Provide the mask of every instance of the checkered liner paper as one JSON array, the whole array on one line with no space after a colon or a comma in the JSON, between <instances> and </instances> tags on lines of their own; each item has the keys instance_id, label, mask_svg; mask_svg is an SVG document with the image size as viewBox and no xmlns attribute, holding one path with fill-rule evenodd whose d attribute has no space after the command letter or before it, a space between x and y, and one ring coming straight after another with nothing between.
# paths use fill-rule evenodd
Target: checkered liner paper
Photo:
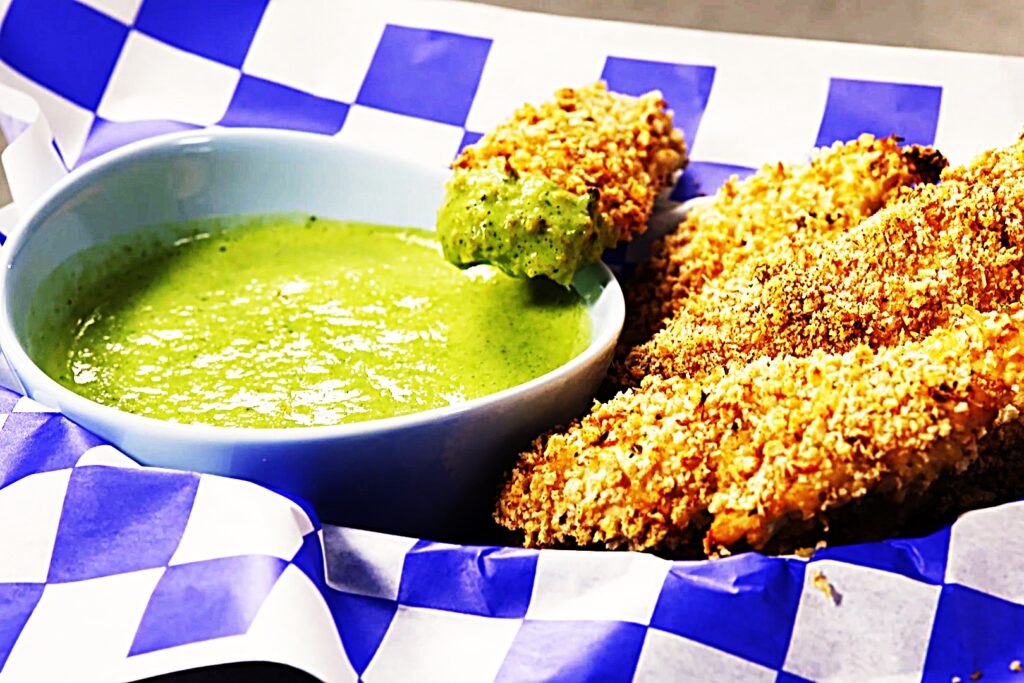
<instances>
[{"instance_id":1,"label":"checkered liner paper","mask_svg":"<svg viewBox=\"0 0 1024 683\"><path fill-rule=\"evenodd\" d=\"M320 525L305 504L243 481L140 467L88 432L25 398L0 391L0 680L118 680L236 661L282 662L327 681L441 680L887 680L1016 679L1010 664L1024 655L1024 503L974 512L930 537L823 550L810 561L747 554L710 562L668 562L649 555L456 546ZM215 125L289 128L325 134L440 166L522 102L543 100L559 87L605 79L613 90L634 94L662 90L688 140L694 160L672 194L678 200L715 189L725 176L867 131L940 146L955 162L1013 139L1024 121L1024 60L730 35L539 16L458 3L250 0L220 3L192 0L0 0L0 124L12 143L3 157L15 204L0 212L4 225L12 225L18 211L69 169L124 143L159 133Z\"/></svg>"}]
</instances>

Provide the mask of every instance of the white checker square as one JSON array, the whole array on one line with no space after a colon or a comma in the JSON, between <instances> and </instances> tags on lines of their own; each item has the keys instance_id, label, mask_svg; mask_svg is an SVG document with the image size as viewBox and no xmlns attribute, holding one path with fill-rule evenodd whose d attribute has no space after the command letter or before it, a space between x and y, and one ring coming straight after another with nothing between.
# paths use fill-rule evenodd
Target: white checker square
<instances>
[{"instance_id":1,"label":"white checker square","mask_svg":"<svg viewBox=\"0 0 1024 683\"><path fill-rule=\"evenodd\" d=\"M89 6L123 23L129 25L135 21L143 0L78 0L78 2Z\"/></svg>"},{"instance_id":2,"label":"white checker square","mask_svg":"<svg viewBox=\"0 0 1024 683\"><path fill-rule=\"evenodd\" d=\"M579 86L594 82L600 76L606 56L600 45L578 45L566 50L564 28L548 22L533 22L528 29L514 33L505 31L493 41L466 124L467 129L483 133L507 119L525 102L538 104L552 99L555 91L567 86Z\"/></svg>"},{"instance_id":3,"label":"white checker square","mask_svg":"<svg viewBox=\"0 0 1024 683\"><path fill-rule=\"evenodd\" d=\"M331 613L317 589L300 569L289 565L275 584L256 616L246 635L254 651L272 655L274 661L289 664L323 681L356 681L358 677L348 660Z\"/></svg>"},{"instance_id":4,"label":"white checker square","mask_svg":"<svg viewBox=\"0 0 1024 683\"><path fill-rule=\"evenodd\" d=\"M216 122L222 118L233 96L240 74L238 70L176 48L133 30L128 37L97 111L100 117L115 121L166 119L202 125Z\"/></svg>"},{"instance_id":5,"label":"white checker square","mask_svg":"<svg viewBox=\"0 0 1024 683\"><path fill-rule=\"evenodd\" d=\"M374 4L351 0L272 0L265 11L243 65L243 72L322 97L350 103L355 101L384 30L385 19L376 12Z\"/></svg>"},{"instance_id":6,"label":"white checker square","mask_svg":"<svg viewBox=\"0 0 1024 683\"><path fill-rule=\"evenodd\" d=\"M382 534L356 529L328 526L323 528L325 552L328 568L328 584L337 589L350 593L393 600L397 598L406 555L416 543L416 539Z\"/></svg>"},{"instance_id":7,"label":"white checker square","mask_svg":"<svg viewBox=\"0 0 1024 683\"><path fill-rule=\"evenodd\" d=\"M464 134L463 128L357 105L353 105L349 110L344 125L336 137L340 140L351 144L369 148L381 153L397 156L426 165L438 167L447 167L455 157Z\"/></svg>"},{"instance_id":8,"label":"white checker square","mask_svg":"<svg viewBox=\"0 0 1024 683\"><path fill-rule=\"evenodd\" d=\"M100 445L89 449L82 454L76 463L76 467L91 466L104 466L137 469L141 468L140 465L111 445Z\"/></svg>"},{"instance_id":9,"label":"white checker square","mask_svg":"<svg viewBox=\"0 0 1024 683\"><path fill-rule=\"evenodd\" d=\"M8 189L12 202L4 207L5 215L0 226L9 235L19 219L19 206L23 209L31 205L43 194L68 173L58 150L54 146L55 137L36 99L16 89L0 84L0 100L3 104L3 109L0 113L0 126L3 134L10 143L2 153L3 165L6 172ZM4 358L0 372L0 383L18 393L26 393Z\"/></svg>"},{"instance_id":10,"label":"white checker square","mask_svg":"<svg viewBox=\"0 0 1024 683\"><path fill-rule=\"evenodd\" d=\"M71 469L65 469L32 475L19 480L0 490L0 583L16 582L41 583L46 581Z\"/></svg>"},{"instance_id":11,"label":"white checker square","mask_svg":"<svg viewBox=\"0 0 1024 683\"><path fill-rule=\"evenodd\" d=\"M165 569L158 568L75 582L47 585L40 600L17 640L3 670L7 681L103 681L116 680L115 667L127 656L150 597Z\"/></svg>"},{"instance_id":12,"label":"white checker square","mask_svg":"<svg viewBox=\"0 0 1024 683\"><path fill-rule=\"evenodd\" d=\"M824 560L807 564L803 589L785 664L785 670L815 681L862 681L866 680L919 681L940 593L940 587L919 582L900 575L846 563ZM832 586L834 598L830 598L821 587L823 579Z\"/></svg>"},{"instance_id":13,"label":"white checker square","mask_svg":"<svg viewBox=\"0 0 1024 683\"><path fill-rule=\"evenodd\" d=\"M563 551L546 551L539 555L527 618L533 620L619 620L647 625L650 621L668 571L670 563L650 555L637 553L610 553Z\"/></svg>"},{"instance_id":14,"label":"white checker square","mask_svg":"<svg viewBox=\"0 0 1024 683\"><path fill-rule=\"evenodd\" d=\"M1024 604L1024 544L1006 540L1024 538L1024 501L972 512L962 515L952 528L945 578L946 583L956 583L1013 602Z\"/></svg>"},{"instance_id":15,"label":"white checker square","mask_svg":"<svg viewBox=\"0 0 1024 683\"><path fill-rule=\"evenodd\" d=\"M757 168L773 160L803 160L814 146L827 100L829 76L813 64L796 65L799 57L781 49L752 65L718 68L698 134L690 149L691 159L712 161Z\"/></svg>"},{"instance_id":16,"label":"white checker square","mask_svg":"<svg viewBox=\"0 0 1024 683\"><path fill-rule=\"evenodd\" d=\"M958 68L954 71L959 77L954 85L946 84L943 91L934 144L954 164L967 163L983 150L1012 143L1020 133L1022 114L1024 110L1024 94L1017 88L1005 88L1007 73L1016 72L1012 78L1018 82L1024 81L1024 64L1015 62L994 70L991 65L980 65L975 69ZM980 102L987 102L994 94L999 92L1000 106L979 106Z\"/></svg>"},{"instance_id":17,"label":"white checker square","mask_svg":"<svg viewBox=\"0 0 1024 683\"><path fill-rule=\"evenodd\" d=\"M647 633L634 676L635 683L658 683L662 681L714 681L718 683L773 683L778 673L760 665L700 643L652 628Z\"/></svg>"},{"instance_id":18,"label":"white checker square","mask_svg":"<svg viewBox=\"0 0 1024 683\"><path fill-rule=\"evenodd\" d=\"M416 681L420 683L460 681L485 681L494 680L521 625L520 619L495 619L460 613L400 606L378 650L361 678L368 683L380 681Z\"/></svg>"},{"instance_id":19,"label":"white checker square","mask_svg":"<svg viewBox=\"0 0 1024 683\"><path fill-rule=\"evenodd\" d=\"M64 98L41 86L0 62L0 83L16 89L31 97L37 102L51 129L65 162L73 165L80 155L95 117L92 112ZM37 197L30 197L20 201L33 201Z\"/></svg>"},{"instance_id":20,"label":"white checker square","mask_svg":"<svg viewBox=\"0 0 1024 683\"><path fill-rule=\"evenodd\" d=\"M244 635L210 639L143 653L127 657L116 663L118 669L105 680L110 681L134 681L168 673L177 673L187 669L194 669L231 662L254 661L275 661L271 652L257 652L249 645L253 642ZM4 678L0 674L0 682Z\"/></svg>"},{"instance_id":21,"label":"white checker square","mask_svg":"<svg viewBox=\"0 0 1024 683\"><path fill-rule=\"evenodd\" d=\"M202 475L184 533L169 564L174 565L238 555L269 555L290 561L302 545L304 535L313 529L307 517L292 502L276 493L248 482L207 475Z\"/></svg>"},{"instance_id":22,"label":"white checker square","mask_svg":"<svg viewBox=\"0 0 1024 683\"><path fill-rule=\"evenodd\" d=\"M58 410L39 403L25 396L21 396L12 409L12 413L56 413Z\"/></svg>"}]
</instances>

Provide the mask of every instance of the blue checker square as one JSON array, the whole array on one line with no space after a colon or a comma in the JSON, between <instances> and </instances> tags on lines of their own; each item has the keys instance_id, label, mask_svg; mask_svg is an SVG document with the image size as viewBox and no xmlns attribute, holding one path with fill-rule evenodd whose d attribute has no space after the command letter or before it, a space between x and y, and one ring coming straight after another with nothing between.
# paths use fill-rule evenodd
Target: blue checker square
<instances>
[{"instance_id":1,"label":"blue checker square","mask_svg":"<svg viewBox=\"0 0 1024 683\"><path fill-rule=\"evenodd\" d=\"M185 644L246 633L257 613L287 565L285 561L275 557L262 555L228 557L177 565L167 569L155 587L137 630L129 655L135 655Z\"/></svg>"},{"instance_id":2,"label":"blue checker square","mask_svg":"<svg viewBox=\"0 0 1024 683\"><path fill-rule=\"evenodd\" d=\"M951 529L947 527L929 536L912 540L896 539L883 542L825 548L815 553L814 560L826 559L846 562L860 566L873 568L900 574L915 580L937 585L943 583L946 572Z\"/></svg>"},{"instance_id":3,"label":"blue checker square","mask_svg":"<svg viewBox=\"0 0 1024 683\"><path fill-rule=\"evenodd\" d=\"M466 147L474 144L482 138L484 134L467 130L466 130L460 143L458 148L457 157Z\"/></svg>"},{"instance_id":4,"label":"blue checker square","mask_svg":"<svg viewBox=\"0 0 1024 683\"><path fill-rule=\"evenodd\" d=\"M713 162L690 161L669 197L672 201L682 202L697 197L712 195L733 175L742 180L756 171L752 168L742 166Z\"/></svg>"},{"instance_id":5,"label":"blue checker square","mask_svg":"<svg viewBox=\"0 0 1024 683\"><path fill-rule=\"evenodd\" d=\"M399 602L409 606L424 607L492 617L518 618L525 615L532 593L538 555L536 551L513 548L455 546L419 541L406 556L399 590Z\"/></svg>"},{"instance_id":6,"label":"blue checker square","mask_svg":"<svg viewBox=\"0 0 1024 683\"><path fill-rule=\"evenodd\" d=\"M801 561L769 558L749 553L711 562L677 563L670 569L651 620L651 626L716 648L773 669L780 669L785 659L802 590L805 565Z\"/></svg>"},{"instance_id":7,"label":"blue checker square","mask_svg":"<svg viewBox=\"0 0 1024 683\"><path fill-rule=\"evenodd\" d=\"M497 676L496 681L600 681L604 683L628 682L633 679L648 627L631 623L612 621L550 621L526 620L521 625Z\"/></svg>"},{"instance_id":8,"label":"blue checker square","mask_svg":"<svg viewBox=\"0 0 1024 683\"><path fill-rule=\"evenodd\" d=\"M225 126L241 126L279 128L333 135L341 129L350 108L347 104L319 97L270 81L247 75L242 75L224 118L219 122Z\"/></svg>"},{"instance_id":9,"label":"blue checker square","mask_svg":"<svg viewBox=\"0 0 1024 683\"><path fill-rule=\"evenodd\" d=\"M9 414L0 431L0 486L4 486L29 475L73 467L85 451L104 442L98 437L56 413L19 412Z\"/></svg>"},{"instance_id":10,"label":"blue checker square","mask_svg":"<svg viewBox=\"0 0 1024 683\"><path fill-rule=\"evenodd\" d=\"M389 24L385 28L356 100L360 105L462 127L469 113L492 42L488 39L449 32L411 28Z\"/></svg>"},{"instance_id":11,"label":"blue checker square","mask_svg":"<svg viewBox=\"0 0 1024 683\"><path fill-rule=\"evenodd\" d=\"M22 583L0 584L0 673L7 659L24 627L43 594L44 584Z\"/></svg>"},{"instance_id":12,"label":"blue checker square","mask_svg":"<svg viewBox=\"0 0 1024 683\"><path fill-rule=\"evenodd\" d=\"M692 146L697 135L701 119L706 108L715 76L715 68L711 66L683 64L623 58L611 56L607 58L601 77L607 82L610 90L630 95L637 96L659 89L673 113L674 126L683 130L688 146Z\"/></svg>"},{"instance_id":13,"label":"blue checker square","mask_svg":"<svg viewBox=\"0 0 1024 683\"><path fill-rule=\"evenodd\" d=\"M966 682L975 671L984 672L983 680L1018 680L1021 674L1012 674L1007 667L1013 660L1024 660L1024 606L1012 603L963 586L952 584L943 587L934 619L928 652L925 660L923 680L948 682L956 675Z\"/></svg>"},{"instance_id":14,"label":"blue checker square","mask_svg":"<svg viewBox=\"0 0 1024 683\"><path fill-rule=\"evenodd\" d=\"M371 597L349 594L332 590L326 592L324 596L338 630L339 636L350 662L357 673L362 674L376 653L397 611L397 605L394 601Z\"/></svg>"},{"instance_id":15,"label":"blue checker square","mask_svg":"<svg viewBox=\"0 0 1024 683\"><path fill-rule=\"evenodd\" d=\"M291 564L303 572L314 583L319 584L324 583L325 578L324 555L319 535L316 531L305 534L299 549L291 559Z\"/></svg>"},{"instance_id":16,"label":"blue checker square","mask_svg":"<svg viewBox=\"0 0 1024 683\"><path fill-rule=\"evenodd\" d=\"M233 0L229 3L200 0L145 0L136 19L135 28L141 32L181 49L233 67L241 68L269 0Z\"/></svg>"},{"instance_id":17,"label":"blue checker square","mask_svg":"<svg viewBox=\"0 0 1024 683\"><path fill-rule=\"evenodd\" d=\"M199 474L149 470L143 478L137 470L102 466L77 467L71 474L59 523L47 582L68 582L168 565L179 544L190 514L199 482Z\"/></svg>"},{"instance_id":18,"label":"blue checker square","mask_svg":"<svg viewBox=\"0 0 1024 683\"><path fill-rule=\"evenodd\" d=\"M128 34L128 27L87 6L71 0L13 0L0 29L0 60L44 87L87 109L96 110Z\"/></svg>"},{"instance_id":19,"label":"blue checker square","mask_svg":"<svg viewBox=\"0 0 1024 683\"><path fill-rule=\"evenodd\" d=\"M838 140L844 141L854 139L864 132L879 137L895 134L903 138L906 143L929 145L934 142L942 96L942 88L935 86L832 78L830 84L825 109L816 142L816 146L827 146Z\"/></svg>"}]
</instances>

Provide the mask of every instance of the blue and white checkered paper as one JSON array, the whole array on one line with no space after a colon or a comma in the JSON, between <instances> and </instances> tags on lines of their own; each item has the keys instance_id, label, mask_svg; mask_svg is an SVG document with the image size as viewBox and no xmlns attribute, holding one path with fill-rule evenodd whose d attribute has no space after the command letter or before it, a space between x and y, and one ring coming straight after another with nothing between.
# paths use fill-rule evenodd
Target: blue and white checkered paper
<instances>
[{"instance_id":1,"label":"blue and white checkered paper","mask_svg":"<svg viewBox=\"0 0 1024 683\"><path fill-rule=\"evenodd\" d=\"M8 391L0 392L0 680L126 680L216 663L254 660L288 664L326 681L716 680L757 681L842 680L947 680L981 670L989 681L1011 676L1008 663L1021 656L1024 627L1024 547L1014 542L1024 534L1024 503L966 514L953 527L923 539L823 550L811 561L746 554L712 562L670 562L645 554L529 550L448 545L335 527L321 527L301 504L250 483L213 476L140 467L68 420ZM832 585L832 597L815 585L819 574Z\"/></svg>"},{"instance_id":2,"label":"blue and white checkered paper","mask_svg":"<svg viewBox=\"0 0 1024 683\"><path fill-rule=\"evenodd\" d=\"M454 546L320 525L304 504L242 481L139 467L91 434L11 392L0 395L0 680L128 680L222 662L267 661L288 664L324 680L886 680L1014 679L1009 663L1024 658L1024 504L970 513L933 537L821 550L811 561L747 554L710 562L669 562L647 555ZM867 131L940 146L955 162L1013 139L1024 120L1024 60L730 35L532 15L459 3L241 0L229 4L187 0L0 0L0 126L13 142L3 157L16 205L0 212L4 226L61 173L123 143L161 132L208 126L267 126L313 131L441 165L524 101L545 99L557 88L605 78L615 90L633 93L662 89L687 137L694 161L673 192L676 199L714 190L727 175Z\"/></svg>"}]
</instances>

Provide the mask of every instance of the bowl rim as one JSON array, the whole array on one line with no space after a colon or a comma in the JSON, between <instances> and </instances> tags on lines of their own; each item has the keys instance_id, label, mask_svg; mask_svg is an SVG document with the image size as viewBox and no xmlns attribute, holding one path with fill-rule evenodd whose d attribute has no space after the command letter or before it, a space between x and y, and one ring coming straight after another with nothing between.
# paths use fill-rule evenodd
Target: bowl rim
<instances>
[{"instance_id":1,"label":"bowl rim","mask_svg":"<svg viewBox=\"0 0 1024 683\"><path fill-rule=\"evenodd\" d=\"M14 330L9 296L16 257L38 231L32 227L88 184L92 176L125 166L150 153L172 150L176 146L240 139L257 143L275 140L284 144L309 142L333 146L341 153L351 152L375 155L389 161L429 173L438 174L440 169L361 145L342 142L329 137L306 132L263 128L203 129L168 133L130 143L92 159L67 174L39 197L21 217L0 252L0 347L14 374L23 385L38 386L56 399L61 411L65 405L79 415L88 416L98 422L115 426L124 431L146 432L157 438L172 437L179 441L230 444L281 443L363 437L420 427L429 423L443 423L495 405L519 395L528 395L558 381L569 380L616 344L624 323L625 303L621 287L611 270L600 260L579 272L595 271L596 279L601 288L599 297L592 303L585 303L592 322L592 339L584 350L560 366L540 376L500 391L460 403L402 415L334 425L283 427L230 427L196 423L178 423L131 413L93 401L61 385L44 372L28 354ZM593 313L596 302L610 296L610 316L599 325Z\"/></svg>"}]
</instances>

